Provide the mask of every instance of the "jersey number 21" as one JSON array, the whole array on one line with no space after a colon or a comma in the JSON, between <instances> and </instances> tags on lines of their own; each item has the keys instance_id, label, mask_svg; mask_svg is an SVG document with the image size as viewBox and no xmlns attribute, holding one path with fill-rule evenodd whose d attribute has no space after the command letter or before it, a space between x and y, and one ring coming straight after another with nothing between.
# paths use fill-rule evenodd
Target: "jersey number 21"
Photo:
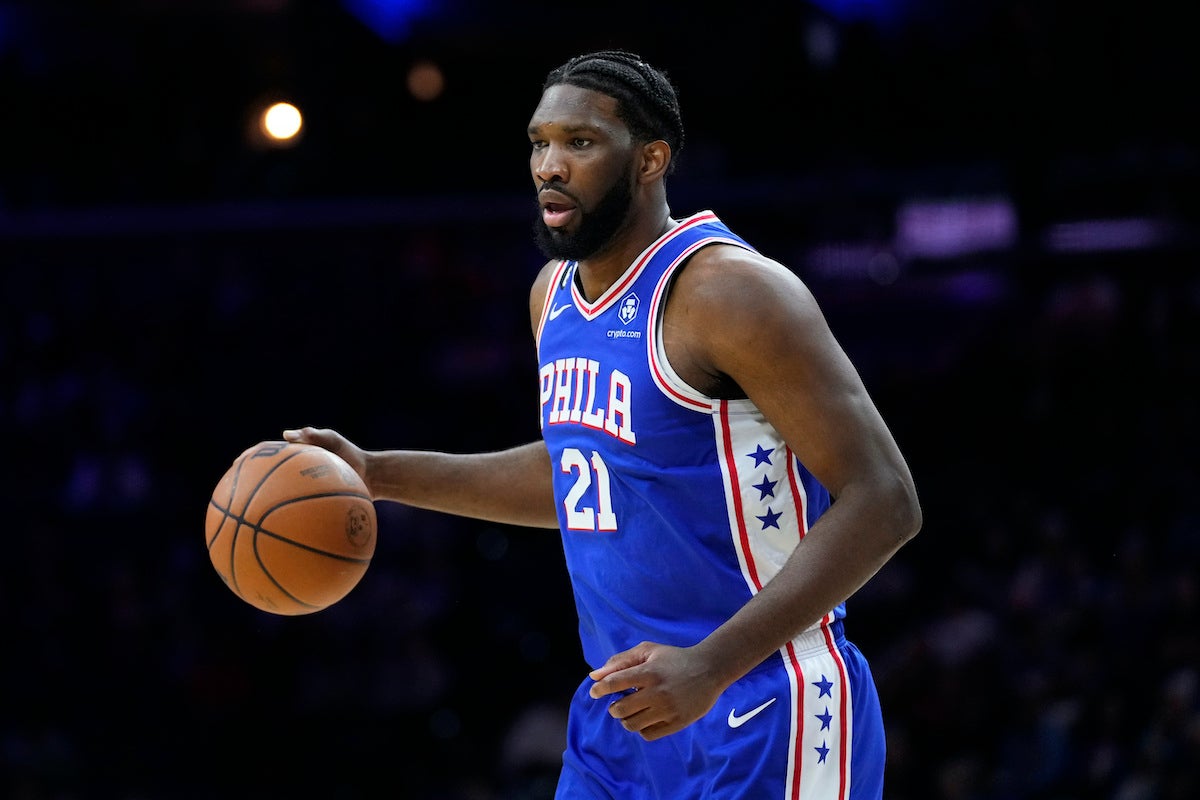
<instances>
[{"instance_id":1,"label":"jersey number 21","mask_svg":"<svg viewBox=\"0 0 1200 800\"><path fill-rule=\"evenodd\" d=\"M575 473L575 480L564 499L567 527L571 530L617 531L617 521L612 504L610 480L608 469L599 453L593 451L590 460L578 448L565 448L562 453L560 463L561 471L565 474ZM580 503L592 483L592 473L595 473L597 508L586 506L580 507Z\"/></svg>"}]
</instances>

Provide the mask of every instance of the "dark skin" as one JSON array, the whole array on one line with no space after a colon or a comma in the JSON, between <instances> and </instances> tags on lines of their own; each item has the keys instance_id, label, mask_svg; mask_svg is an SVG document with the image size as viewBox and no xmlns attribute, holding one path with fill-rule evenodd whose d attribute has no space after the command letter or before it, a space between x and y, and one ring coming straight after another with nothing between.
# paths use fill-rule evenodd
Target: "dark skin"
<instances>
[{"instance_id":1,"label":"dark skin","mask_svg":"<svg viewBox=\"0 0 1200 800\"><path fill-rule=\"evenodd\" d=\"M592 698L612 698L609 714L649 741L679 731L708 712L725 689L859 589L921 526L921 513L910 471L853 365L835 339L812 294L794 273L775 261L740 248L716 244L697 251L676 278L667 303L663 328L665 352L676 372L692 386L714 396L749 396L801 460L837 500L805 536L777 576L727 621L701 641L684 648L646 641L611 658L590 674ZM563 191L541 193L547 225L571 227L619 180L631 181L633 198L627 222L601 251L580 261L577 272L585 295L594 300L620 278L639 253L678 222L671 218L663 180L672 155L665 141L636 142L618 115L616 100L599 92L561 84L547 89L529 123L531 173L537 188L552 180ZM551 481L551 456L540 441L496 453L450 454L395 450L366 452L328 428L285 431L285 439L319 444L337 452L362 474L374 497L509 524L553 528L558 525ZM554 262L543 267L529 294L530 325L537 330Z\"/></svg>"}]
</instances>

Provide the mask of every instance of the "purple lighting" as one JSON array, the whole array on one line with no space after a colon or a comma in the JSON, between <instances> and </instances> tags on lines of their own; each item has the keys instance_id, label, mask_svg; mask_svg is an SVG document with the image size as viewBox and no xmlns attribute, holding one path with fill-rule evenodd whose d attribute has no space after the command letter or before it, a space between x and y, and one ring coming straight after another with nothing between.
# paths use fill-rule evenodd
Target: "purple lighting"
<instances>
[{"instance_id":1,"label":"purple lighting","mask_svg":"<svg viewBox=\"0 0 1200 800\"><path fill-rule=\"evenodd\" d=\"M915 200L904 203L897 211L896 224L896 247L899 252L910 258L947 259L979 252L999 250L1011 247L1016 243L1018 234L1017 214L1010 201L1004 197L940 200Z\"/></svg>"},{"instance_id":2,"label":"purple lighting","mask_svg":"<svg viewBox=\"0 0 1200 800\"><path fill-rule=\"evenodd\" d=\"M1084 220L1057 224L1048 229L1045 236L1046 248L1053 252L1105 252L1147 249L1167 244L1171 237L1171 226L1163 220L1151 218L1125 218L1117 219Z\"/></svg>"}]
</instances>

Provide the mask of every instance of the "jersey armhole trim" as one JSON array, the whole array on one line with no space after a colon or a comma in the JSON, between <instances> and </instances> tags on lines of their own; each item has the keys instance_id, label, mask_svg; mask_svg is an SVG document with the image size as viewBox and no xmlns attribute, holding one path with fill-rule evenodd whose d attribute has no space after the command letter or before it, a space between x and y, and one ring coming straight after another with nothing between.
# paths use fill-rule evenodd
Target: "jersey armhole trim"
<instances>
[{"instance_id":1,"label":"jersey armhole trim","mask_svg":"<svg viewBox=\"0 0 1200 800\"><path fill-rule=\"evenodd\" d=\"M751 249L739 240L721 236L712 236L699 239L684 249L664 271L657 284L651 301L647 335L648 358L652 377L657 387L666 397L682 407L709 414L714 413L721 401L705 394L684 381L674 370L667 357L662 339L662 321L664 317L668 290L677 270L690 256L703 247L714 244L729 244L745 249Z\"/></svg>"},{"instance_id":2,"label":"jersey armhole trim","mask_svg":"<svg viewBox=\"0 0 1200 800\"><path fill-rule=\"evenodd\" d=\"M559 262L552 275L552 279L548 283L547 290L537 327L535 339L536 348L540 351L540 340L554 297L563 279L565 273L575 262L564 260Z\"/></svg>"}]
</instances>

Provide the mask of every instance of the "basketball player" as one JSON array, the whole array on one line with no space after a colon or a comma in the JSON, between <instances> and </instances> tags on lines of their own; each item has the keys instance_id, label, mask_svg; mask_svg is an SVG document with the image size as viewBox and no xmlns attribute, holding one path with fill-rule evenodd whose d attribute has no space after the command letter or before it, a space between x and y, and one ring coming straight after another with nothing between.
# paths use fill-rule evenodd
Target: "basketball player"
<instances>
[{"instance_id":1,"label":"basketball player","mask_svg":"<svg viewBox=\"0 0 1200 800\"><path fill-rule=\"evenodd\" d=\"M665 74L625 51L604 51L578 56L550 72L528 126L530 166L540 209L535 236L549 259L531 287L530 316L538 354L542 440L501 452L478 454L362 450L331 429L288 430L283 436L335 450L361 473L375 498L520 526L559 528L578 610L583 653L592 669L572 700L557 798L818 798L864 800L882 795L885 753L881 709L868 664L844 633L845 602L920 528L921 514L909 469L885 423L805 285L790 270L754 249L707 210L676 219L669 209L664 181L685 141L676 94Z\"/></svg>"}]
</instances>

